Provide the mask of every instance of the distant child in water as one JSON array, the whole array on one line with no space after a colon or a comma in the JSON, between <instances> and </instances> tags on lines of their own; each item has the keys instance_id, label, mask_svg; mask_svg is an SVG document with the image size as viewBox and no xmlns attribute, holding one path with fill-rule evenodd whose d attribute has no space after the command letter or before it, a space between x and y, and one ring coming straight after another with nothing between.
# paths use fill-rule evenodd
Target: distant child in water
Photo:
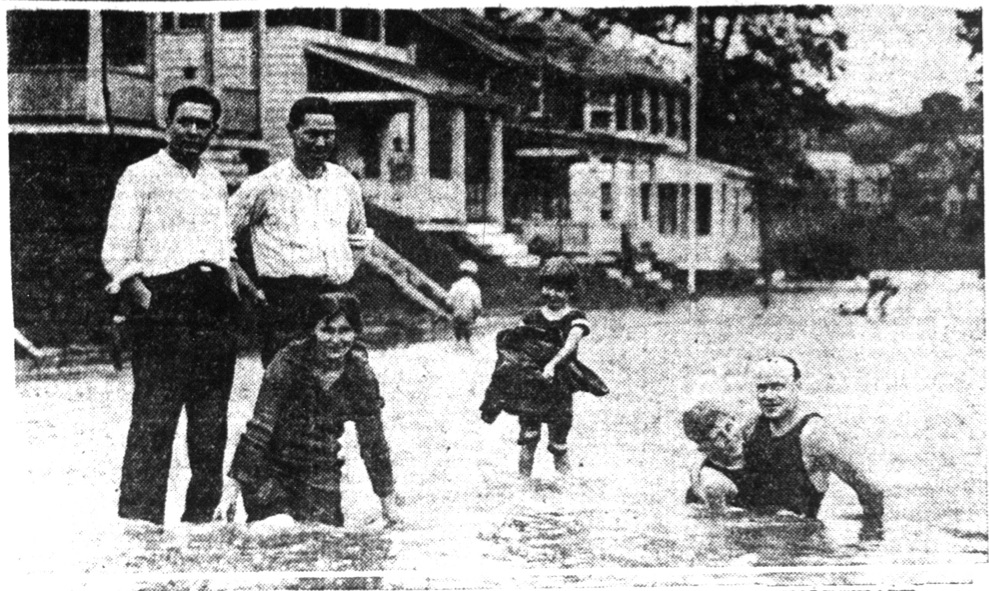
<instances>
[{"instance_id":1,"label":"distant child in water","mask_svg":"<svg viewBox=\"0 0 989 591\"><path fill-rule=\"evenodd\" d=\"M878 277L870 278L868 282L868 292L865 300L858 308L851 308L842 303L839 307L839 314L843 316L868 316L870 307L875 306L879 318L884 318L886 315L886 302L893 296L899 292L899 288L892 283L889 278L885 277Z\"/></svg>"},{"instance_id":2,"label":"distant child in water","mask_svg":"<svg viewBox=\"0 0 989 591\"><path fill-rule=\"evenodd\" d=\"M521 447L519 461L519 474L526 477L531 475L535 453L544 423L548 426L548 449L553 456L555 468L562 474L570 471L567 441L573 418L573 392L586 391L599 396L609 393L608 389L596 374L577 360L578 343L591 331L585 314L569 304L580 281L579 271L573 263L562 257L548 259L540 271L539 277L543 306L524 315L520 327L504 330L498 334L499 360L481 408L483 421L493 422L501 410L518 416L520 428L518 443Z\"/></svg>"}]
</instances>

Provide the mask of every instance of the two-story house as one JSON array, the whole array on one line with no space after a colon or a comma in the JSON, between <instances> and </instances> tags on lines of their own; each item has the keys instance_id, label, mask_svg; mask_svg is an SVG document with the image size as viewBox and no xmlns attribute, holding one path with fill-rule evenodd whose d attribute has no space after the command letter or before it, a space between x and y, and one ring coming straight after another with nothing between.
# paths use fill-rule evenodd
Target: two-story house
<instances>
[{"instance_id":1,"label":"two-story house","mask_svg":"<svg viewBox=\"0 0 989 591\"><path fill-rule=\"evenodd\" d=\"M232 184L292 152L285 125L290 104L302 95L323 95L335 105L338 119L338 161L359 177L366 200L430 227L466 232L479 227L492 238L510 238L522 245L538 235L567 251L595 256L618 250L623 230L637 243L650 241L661 258L686 266L689 191L696 191L699 267L719 269L727 258L754 267L759 245L744 171L704 160L691 167L685 155L689 93L682 72L683 48L661 63L556 31L529 27L506 28L469 9L407 10L305 8L213 13L146 13L117 11L16 11L9 13L11 154L30 154L18 141L48 151L54 144L36 140L41 135L87 137L87 147L48 160L75 160L87 182L98 179L103 194L122 168L159 146L166 98L178 86L193 83L213 88L224 104L221 132L209 155ZM23 158L27 178L36 159Z\"/></svg>"}]
</instances>

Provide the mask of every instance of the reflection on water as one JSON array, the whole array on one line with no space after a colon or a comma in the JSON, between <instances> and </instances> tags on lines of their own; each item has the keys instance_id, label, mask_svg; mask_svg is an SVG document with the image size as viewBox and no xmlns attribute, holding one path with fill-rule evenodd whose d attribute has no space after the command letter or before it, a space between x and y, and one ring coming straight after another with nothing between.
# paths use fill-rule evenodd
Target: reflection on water
<instances>
[{"instance_id":1,"label":"reflection on water","mask_svg":"<svg viewBox=\"0 0 989 591\"><path fill-rule=\"evenodd\" d=\"M608 584L586 574L588 568L631 568L646 584L658 576L650 567L712 567L721 568L985 563L989 554L986 520L985 332L982 283L966 276L927 273L894 278L902 288L885 321L838 317L834 311L852 292L780 294L765 318L754 318L759 305L744 298L703 299L694 312L676 306L664 315L635 311L591 311L594 332L581 345L581 356L613 386L608 397L576 396L570 444L574 474L563 480L554 473L549 455L541 447L531 483L516 480L518 422L504 414L492 425L481 424L476 412L494 361L493 334L479 335L477 353L469 354L438 342L372 353L386 401L384 422L394 458L398 491L406 498L404 527L384 529L376 521L380 511L363 468L352 430L344 438L343 499L348 528L303 525L273 530L238 524L183 526L177 522L188 471L182 430L176 439L165 526L122 533L116 515L116 494L131 397L130 375L102 371L85 378L29 380L18 383L26 442L23 511L31 519L18 547L30 572L128 573L376 571L374 575L339 582L348 587L539 586L538 569L562 569L569 583ZM697 460L695 449L683 437L678 414L699 396L724 396L752 405L745 369L747 360L770 351L797 355L807 369L804 397L858 449L886 485L886 517L881 529L862 522L856 496L834 477L817 521L736 514L712 519L682 505L688 470ZM242 428L252 410L261 371L256 359L241 359L230 414L231 430ZM750 584L790 582L783 575L733 570L711 576L711 581ZM814 578L811 583L859 584L863 580ZM65 503L65 489L71 489L74 503ZM320 579L323 588L339 584Z\"/></svg>"}]
</instances>

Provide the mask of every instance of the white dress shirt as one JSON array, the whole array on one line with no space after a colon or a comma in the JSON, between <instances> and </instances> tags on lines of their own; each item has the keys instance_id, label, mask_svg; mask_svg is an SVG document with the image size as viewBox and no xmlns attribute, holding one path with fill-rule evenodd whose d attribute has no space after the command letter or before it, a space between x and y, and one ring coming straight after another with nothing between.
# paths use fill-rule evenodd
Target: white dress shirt
<instances>
[{"instance_id":1,"label":"white dress shirt","mask_svg":"<svg viewBox=\"0 0 989 591\"><path fill-rule=\"evenodd\" d=\"M127 168L119 180L109 214L102 254L103 265L112 278L111 288L133 275L155 276L179 270L193 263L204 262L227 268L233 253L230 242L227 206L228 195L226 183L220 173L202 163L195 176L163 150Z\"/></svg>"},{"instance_id":2,"label":"white dress shirt","mask_svg":"<svg viewBox=\"0 0 989 591\"><path fill-rule=\"evenodd\" d=\"M341 285L352 278L355 268L350 245L361 247L366 245L367 230L364 206L358 181L342 167L327 162L321 177L307 179L289 158L274 165L247 180L231 199L230 208L233 236L237 235L245 228L249 228L257 271L260 276L278 278L296 275L309 277L324 276Z\"/></svg>"}]
</instances>

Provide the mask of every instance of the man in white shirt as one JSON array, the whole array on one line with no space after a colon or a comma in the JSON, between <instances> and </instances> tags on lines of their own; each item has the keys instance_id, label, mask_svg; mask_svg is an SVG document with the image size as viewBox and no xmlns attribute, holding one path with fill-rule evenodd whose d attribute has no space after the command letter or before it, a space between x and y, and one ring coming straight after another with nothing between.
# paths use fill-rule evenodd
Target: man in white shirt
<instances>
[{"instance_id":1,"label":"man in white shirt","mask_svg":"<svg viewBox=\"0 0 989 591\"><path fill-rule=\"evenodd\" d=\"M293 143L293 156L248 179L230 200L230 212L233 236L249 231L262 299L267 303L262 312L261 323L263 332L262 361L265 367L285 344L311 329L314 323L313 306L320 294L341 290L352 277L367 240L366 218L360 187L356 179L343 168L328 161L335 145L336 125L330 102L320 96L298 99L290 109L287 127Z\"/></svg>"},{"instance_id":2,"label":"man in white shirt","mask_svg":"<svg viewBox=\"0 0 989 591\"><path fill-rule=\"evenodd\" d=\"M102 254L103 263L112 280L107 290L130 299L133 336L132 365L135 391L122 473L119 516L163 524L172 446L177 423L184 407L186 412L189 465L192 473L182 521L208 522L222 494L222 473L226 436L227 406L233 379L236 351L232 322L238 301L236 283L232 281L226 182L218 172L202 163L200 158L216 130L221 108L218 99L204 88L188 87L177 90L169 99L166 149L127 168L120 178L110 210Z\"/></svg>"}]
</instances>

